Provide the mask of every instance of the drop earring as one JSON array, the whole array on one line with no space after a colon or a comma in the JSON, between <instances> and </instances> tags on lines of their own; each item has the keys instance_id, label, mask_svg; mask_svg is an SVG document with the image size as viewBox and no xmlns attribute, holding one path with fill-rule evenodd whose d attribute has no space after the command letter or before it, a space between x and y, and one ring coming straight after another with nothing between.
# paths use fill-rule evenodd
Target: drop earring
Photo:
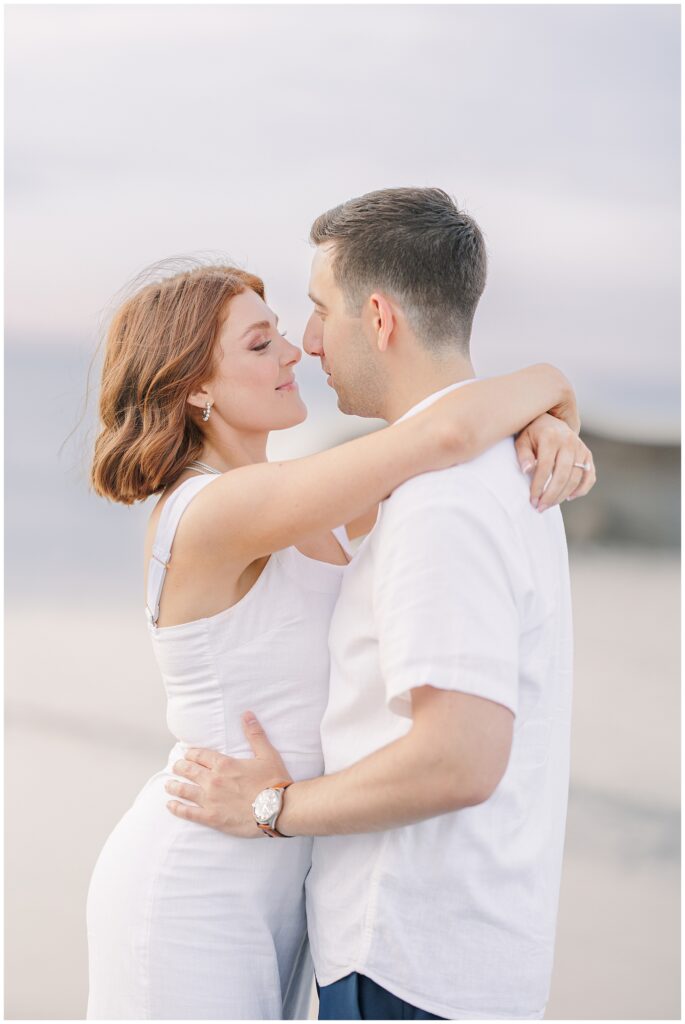
<instances>
[{"instance_id":1,"label":"drop earring","mask_svg":"<svg viewBox=\"0 0 685 1024\"><path fill-rule=\"evenodd\" d=\"M211 405L209 400L205 405L202 415L203 421L207 422L209 420L211 412Z\"/></svg>"}]
</instances>

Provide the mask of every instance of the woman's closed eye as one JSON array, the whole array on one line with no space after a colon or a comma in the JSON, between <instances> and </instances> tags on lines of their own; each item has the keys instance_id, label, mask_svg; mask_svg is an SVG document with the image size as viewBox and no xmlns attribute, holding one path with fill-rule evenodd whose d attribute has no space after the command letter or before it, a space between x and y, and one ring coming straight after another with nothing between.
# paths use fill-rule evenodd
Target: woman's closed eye
<instances>
[{"instance_id":1,"label":"woman's closed eye","mask_svg":"<svg viewBox=\"0 0 685 1024\"><path fill-rule=\"evenodd\" d=\"M272 339L267 339L261 344L252 348L252 351L256 351L260 352L265 350L271 343ZM277 332L280 336L284 338L287 334L287 330L283 330Z\"/></svg>"}]
</instances>

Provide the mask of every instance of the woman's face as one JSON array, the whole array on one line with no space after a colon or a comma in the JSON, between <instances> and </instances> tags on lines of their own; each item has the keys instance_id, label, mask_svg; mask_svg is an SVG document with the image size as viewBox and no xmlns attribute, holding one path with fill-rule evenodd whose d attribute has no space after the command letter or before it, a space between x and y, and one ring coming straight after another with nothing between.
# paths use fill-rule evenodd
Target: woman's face
<instances>
[{"instance_id":1,"label":"woman's face","mask_svg":"<svg viewBox=\"0 0 685 1024\"><path fill-rule=\"evenodd\" d=\"M227 316L219 335L220 358L214 378L206 387L212 401L212 416L219 417L228 425L237 430L260 433L286 428L302 422L308 414L295 381L294 368L302 356L302 351L288 341L278 330L278 318L256 293L249 289L230 300Z\"/></svg>"}]
</instances>

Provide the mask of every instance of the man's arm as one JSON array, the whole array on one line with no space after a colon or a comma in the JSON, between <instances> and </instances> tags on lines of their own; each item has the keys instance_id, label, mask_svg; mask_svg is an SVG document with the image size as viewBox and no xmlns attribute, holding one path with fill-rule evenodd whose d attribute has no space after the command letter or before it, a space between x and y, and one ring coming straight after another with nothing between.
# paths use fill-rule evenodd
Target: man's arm
<instances>
[{"instance_id":1,"label":"man's arm","mask_svg":"<svg viewBox=\"0 0 685 1024\"><path fill-rule=\"evenodd\" d=\"M413 725L408 734L341 771L328 776L293 784L286 792L283 809L278 820L278 830L288 835L331 835L378 831L402 826L483 802L490 797L504 774L510 754L514 716L510 710L491 701L461 693L441 690L427 685L412 690Z\"/></svg>"},{"instance_id":2,"label":"man's arm","mask_svg":"<svg viewBox=\"0 0 685 1024\"><path fill-rule=\"evenodd\" d=\"M337 773L291 784L287 789L276 827L285 835L327 835L369 832L394 828L481 803L490 797L505 771L510 752L514 717L509 709L490 700L425 685L412 690L413 725L408 734ZM168 782L167 791L193 803L170 802L169 809L179 817L248 838L261 835L252 814L251 803L261 790L289 778L283 762L256 719L245 723L245 732L255 755L254 759L234 759L208 750L193 750L174 766L174 772L194 784Z\"/></svg>"}]
</instances>

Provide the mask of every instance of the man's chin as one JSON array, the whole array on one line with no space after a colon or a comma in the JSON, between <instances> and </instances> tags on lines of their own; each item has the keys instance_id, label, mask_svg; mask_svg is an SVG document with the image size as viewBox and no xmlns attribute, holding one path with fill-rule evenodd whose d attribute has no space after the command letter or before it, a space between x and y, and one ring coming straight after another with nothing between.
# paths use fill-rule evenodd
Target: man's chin
<instances>
[{"instance_id":1,"label":"man's chin","mask_svg":"<svg viewBox=\"0 0 685 1024\"><path fill-rule=\"evenodd\" d=\"M358 403L351 401L343 394L338 393L337 398L337 404L339 411L346 415L351 415L363 418L373 417L377 414L371 413L367 410L359 407Z\"/></svg>"},{"instance_id":2,"label":"man's chin","mask_svg":"<svg viewBox=\"0 0 685 1024\"><path fill-rule=\"evenodd\" d=\"M368 411L368 409L360 408L360 404L357 397L357 402L346 393L332 384L333 390L335 391L337 399L337 404L339 411L346 415L352 415L363 418L373 417L377 414Z\"/></svg>"},{"instance_id":3,"label":"man's chin","mask_svg":"<svg viewBox=\"0 0 685 1024\"><path fill-rule=\"evenodd\" d=\"M337 393L337 404L339 411L345 414L354 414L354 411L346 399L344 395Z\"/></svg>"}]
</instances>

